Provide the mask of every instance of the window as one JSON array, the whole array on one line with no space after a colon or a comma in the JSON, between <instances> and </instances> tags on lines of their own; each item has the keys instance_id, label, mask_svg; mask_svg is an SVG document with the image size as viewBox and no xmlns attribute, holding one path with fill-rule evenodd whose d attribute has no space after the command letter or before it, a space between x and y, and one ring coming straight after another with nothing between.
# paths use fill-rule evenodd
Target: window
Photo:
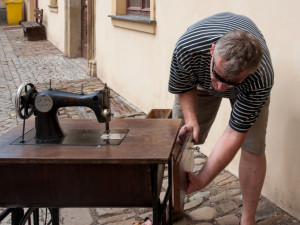
<instances>
[{"instance_id":1,"label":"window","mask_svg":"<svg viewBox=\"0 0 300 225\"><path fill-rule=\"evenodd\" d=\"M111 17L112 22L113 26L118 27L149 33L155 34L156 27L155 12L155 6L156 0L112 0L112 14L107 16Z\"/></svg>"},{"instance_id":2,"label":"window","mask_svg":"<svg viewBox=\"0 0 300 225\"><path fill-rule=\"evenodd\" d=\"M150 0L127 0L127 14L134 14L150 16Z\"/></svg>"},{"instance_id":3,"label":"window","mask_svg":"<svg viewBox=\"0 0 300 225\"><path fill-rule=\"evenodd\" d=\"M57 6L57 0L50 0L49 5L53 6Z\"/></svg>"},{"instance_id":4,"label":"window","mask_svg":"<svg viewBox=\"0 0 300 225\"><path fill-rule=\"evenodd\" d=\"M49 3L49 5L48 5L51 12L58 12L58 2L57 1L59 0L50 0Z\"/></svg>"}]
</instances>

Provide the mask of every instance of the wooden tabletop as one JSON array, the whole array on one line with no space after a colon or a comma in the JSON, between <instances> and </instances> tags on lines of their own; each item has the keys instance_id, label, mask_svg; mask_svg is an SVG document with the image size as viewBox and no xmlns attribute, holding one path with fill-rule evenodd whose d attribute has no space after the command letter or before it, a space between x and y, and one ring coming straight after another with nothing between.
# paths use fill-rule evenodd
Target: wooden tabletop
<instances>
[{"instance_id":1,"label":"wooden tabletop","mask_svg":"<svg viewBox=\"0 0 300 225\"><path fill-rule=\"evenodd\" d=\"M113 119L110 124L110 129L129 129L129 132L120 145L112 145L96 147L97 146L80 146L58 145L11 145L11 143L20 137L22 133L22 125L12 129L0 137L0 164L22 163L52 163L56 164L77 163L82 163L133 164L149 164L154 163L156 164L167 163L172 150L175 143L177 134L181 124L181 120L173 119ZM105 124L101 123L94 119L59 119L62 129L104 129ZM34 127L34 119L30 119L26 121L26 132L30 130Z\"/></svg>"}]
</instances>

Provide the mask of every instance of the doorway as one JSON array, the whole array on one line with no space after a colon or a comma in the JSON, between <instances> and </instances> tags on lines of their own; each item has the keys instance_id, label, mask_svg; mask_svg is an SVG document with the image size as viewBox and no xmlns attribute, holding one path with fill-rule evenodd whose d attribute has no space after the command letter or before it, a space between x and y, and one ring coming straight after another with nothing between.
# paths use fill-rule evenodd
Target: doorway
<instances>
[{"instance_id":1,"label":"doorway","mask_svg":"<svg viewBox=\"0 0 300 225\"><path fill-rule=\"evenodd\" d=\"M94 60L94 49L95 43L94 39L95 33L95 25L94 21L95 13L95 0L65 0L65 12L66 16L65 33L65 55L70 58L75 58L80 57L84 58L88 60Z\"/></svg>"}]
</instances>

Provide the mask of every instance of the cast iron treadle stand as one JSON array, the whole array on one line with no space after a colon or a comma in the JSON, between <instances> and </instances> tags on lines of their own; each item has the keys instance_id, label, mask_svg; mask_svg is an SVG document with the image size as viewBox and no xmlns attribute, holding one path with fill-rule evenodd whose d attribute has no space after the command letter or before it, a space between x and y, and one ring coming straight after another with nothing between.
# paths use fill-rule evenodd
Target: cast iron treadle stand
<instances>
[{"instance_id":1,"label":"cast iron treadle stand","mask_svg":"<svg viewBox=\"0 0 300 225\"><path fill-rule=\"evenodd\" d=\"M168 161L168 187L163 201L162 204L160 203L157 186L157 179L158 165L151 165L152 188L153 210L153 225L159 225L161 224L166 225L167 223L171 225L173 224L172 221L172 171L173 153ZM167 220L166 216L167 212L169 217L167 222ZM168 211L167 209L168 206Z\"/></svg>"},{"instance_id":2,"label":"cast iron treadle stand","mask_svg":"<svg viewBox=\"0 0 300 225\"><path fill-rule=\"evenodd\" d=\"M28 208L28 209L24 215L24 209L22 208L6 208L0 215L0 222L10 214L11 214L11 224L14 225L20 225L31 224L31 216L33 216L33 225L39 225L39 208ZM59 209L57 208L46 208L49 210L51 218L47 224L48 225L59 225ZM47 221L47 218L44 219Z\"/></svg>"}]
</instances>

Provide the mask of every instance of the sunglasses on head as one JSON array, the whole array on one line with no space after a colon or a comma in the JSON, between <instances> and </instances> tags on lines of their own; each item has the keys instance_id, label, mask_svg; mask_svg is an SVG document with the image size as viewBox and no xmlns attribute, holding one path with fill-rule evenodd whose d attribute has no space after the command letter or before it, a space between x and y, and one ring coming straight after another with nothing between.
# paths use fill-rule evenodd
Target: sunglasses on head
<instances>
[{"instance_id":1,"label":"sunglasses on head","mask_svg":"<svg viewBox=\"0 0 300 225\"><path fill-rule=\"evenodd\" d=\"M226 80L218 74L215 70L214 58L213 56L212 67L212 72L214 76L217 80L230 86L236 86L240 84L240 83L228 81Z\"/></svg>"}]
</instances>

